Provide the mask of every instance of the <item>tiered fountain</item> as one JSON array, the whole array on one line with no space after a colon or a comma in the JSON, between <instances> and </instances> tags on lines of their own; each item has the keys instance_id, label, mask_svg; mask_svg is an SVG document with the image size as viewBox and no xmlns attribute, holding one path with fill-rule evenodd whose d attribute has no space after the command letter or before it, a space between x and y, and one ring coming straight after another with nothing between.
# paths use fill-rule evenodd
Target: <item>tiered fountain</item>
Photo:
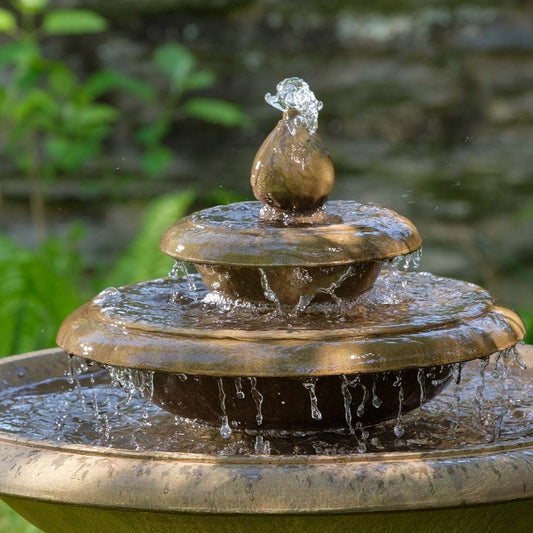
<instances>
[{"instance_id":1,"label":"tiered fountain","mask_svg":"<svg viewBox=\"0 0 533 533\"><path fill-rule=\"evenodd\" d=\"M521 321L513 311L495 306L489 294L473 284L398 269L398 261L415 262L422 241L411 222L386 208L349 201L326 202L334 181L333 165L316 131L320 103L302 80L290 77L266 101L283 111L283 117L258 151L252 167L251 185L258 200L207 209L180 220L164 234L160 248L178 262L168 278L104 291L65 320L57 337L60 349L10 358L0 365L4 419L0 418L0 494L11 506L47 532L268 531L280 527L295 531L476 531L513 524L525 531L533 527L528 508L533 498L533 405L530 376L510 360L533 359L526 350L512 351L525 332ZM30 410L34 415L27 423L14 423L17 415ZM188 273L184 263L193 263L200 275ZM492 353L494 368L486 373Z\"/></svg>"}]
</instances>

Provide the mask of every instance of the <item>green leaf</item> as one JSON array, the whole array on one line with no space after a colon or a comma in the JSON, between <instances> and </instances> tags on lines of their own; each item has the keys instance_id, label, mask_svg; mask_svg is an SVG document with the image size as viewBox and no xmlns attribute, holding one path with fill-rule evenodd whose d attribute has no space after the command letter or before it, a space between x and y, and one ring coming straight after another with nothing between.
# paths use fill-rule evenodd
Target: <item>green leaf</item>
<instances>
[{"instance_id":1,"label":"green leaf","mask_svg":"<svg viewBox=\"0 0 533 533\"><path fill-rule=\"evenodd\" d=\"M191 73L189 77L186 80L184 89L192 91L209 88L213 86L216 80L215 74L211 71L206 70L202 70Z\"/></svg>"},{"instance_id":2,"label":"green leaf","mask_svg":"<svg viewBox=\"0 0 533 533\"><path fill-rule=\"evenodd\" d=\"M519 220L524 221L528 220L533 219L533 201L528 203L520 209L518 211L516 217Z\"/></svg>"},{"instance_id":3,"label":"green leaf","mask_svg":"<svg viewBox=\"0 0 533 533\"><path fill-rule=\"evenodd\" d=\"M30 14L37 14L43 11L48 4L50 0L16 0L14 3L19 10L23 13Z\"/></svg>"},{"instance_id":4,"label":"green leaf","mask_svg":"<svg viewBox=\"0 0 533 533\"><path fill-rule=\"evenodd\" d=\"M141 228L136 239L112 270L106 280L106 284L117 286L165 276L167 275L172 265L172 261L159 251L157 244L164 230L181 217L185 216L195 197L191 190L161 197L151 202L145 211Z\"/></svg>"},{"instance_id":5,"label":"green leaf","mask_svg":"<svg viewBox=\"0 0 533 533\"><path fill-rule=\"evenodd\" d=\"M173 155L171 150L165 147L155 147L150 149L149 149L143 157L142 162L143 170L151 177L159 177L163 175L168 168L172 160Z\"/></svg>"},{"instance_id":6,"label":"green leaf","mask_svg":"<svg viewBox=\"0 0 533 533\"><path fill-rule=\"evenodd\" d=\"M80 169L88 159L97 153L99 146L98 142L90 139L74 139L62 137L53 137L45 142L45 151L53 163L54 167L61 172L73 172Z\"/></svg>"},{"instance_id":7,"label":"green leaf","mask_svg":"<svg viewBox=\"0 0 533 533\"><path fill-rule=\"evenodd\" d=\"M188 77L195 67L196 61L192 53L184 46L177 44L167 44L157 48L154 54L154 61L159 70L169 78L173 89L179 91L183 89Z\"/></svg>"},{"instance_id":8,"label":"green leaf","mask_svg":"<svg viewBox=\"0 0 533 533\"><path fill-rule=\"evenodd\" d=\"M64 97L70 97L77 86L77 81L73 72L64 65L60 63L53 64L48 80L50 87L55 94Z\"/></svg>"},{"instance_id":9,"label":"green leaf","mask_svg":"<svg viewBox=\"0 0 533 533\"><path fill-rule=\"evenodd\" d=\"M170 130L170 122L164 117L140 128L137 133L137 137L142 144L149 147L159 144Z\"/></svg>"},{"instance_id":10,"label":"green leaf","mask_svg":"<svg viewBox=\"0 0 533 533\"><path fill-rule=\"evenodd\" d=\"M13 114L17 121L21 122L30 121L42 116L49 117L57 116L59 109L57 102L46 92L40 89L36 89L28 94L29 95L13 108Z\"/></svg>"},{"instance_id":11,"label":"green leaf","mask_svg":"<svg viewBox=\"0 0 533 533\"><path fill-rule=\"evenodd\" d=\"M117 109L110 105L97 103L98 104L90 104L79 108L75 108L75 119L77 123L77 127L83 129L96 127L109 124L115 121L118 117L118 113Z\"/></svg>"},{"instance_id":12,"label":"green leaf","mask_svg":"<svg viewBox=\"0 0 533 533\"><path fill-rule=\"evenodd\" d=\"M8 33L13 33L17 26L16 19L14 15L9 11L0 7L0 32Z\"/></svg>"},{"instance_id":13,"label":"green leaf","mask_svg":"<svg viewBox=\"0 0 533 533\"><path fill-rule=\"evenodd\" d=\"M9 65L20 63L25 63L30 61L31 57L35 55L35 48L27 42L10 42L0 47L0 66Z\"/></svg>"},{"instance_id":14,"label":"green leaf","mask_svg":"<svg viewBox=\"0 0 533 533\"><path fill-rule=\"evenodd\" d=\"M118 72L104 70L94 74L87 79L84 85L83 92L84 96L89 100L93 100L106 93L118 89L124 90L145 101L153 101L155 98L153 88L143 81L135 78L124 75Z\"/></svg>"},{"instance_id":15,"label":"green leaf","mask_svg":"<svg viewBox=\"0 0 533 533\"><path fill-rule=\"evenodd\" d=\"M103 32L107 27L108 21L98 14L92 11L83 9L57 9L47 14L44 19L43 24L44 32L48 35L68 35Z\"/></svg>"},{"instance_id":16,"label":"green leaf","mask_svg":"<svg viewBox=\"0 0 533 533\"><path fill-rule=\"evenodd\" d=\"M190 98L184 105L184 111L191 117L199 119L208 122L217 123L227 127L241 126L246 124L250 121L247 116L239 106L222 100L207 98Z\"/></svg>"},{"instance_id":17,"label":"green leaf","mask_svg":"<svg viewBox=\"0 0 533 533\"><path fill-rule=\"evenodd\" d=\"M79 305L84 300L78 284L81 270L76 246L72 246L72 240L68 238L47 242L39 251L31 251L20 246L0 235L0 298L2 302L0 309L0 355L6 355L53 346L55 335L60 324L67 314Z\"/></svg>"}]
</instances>

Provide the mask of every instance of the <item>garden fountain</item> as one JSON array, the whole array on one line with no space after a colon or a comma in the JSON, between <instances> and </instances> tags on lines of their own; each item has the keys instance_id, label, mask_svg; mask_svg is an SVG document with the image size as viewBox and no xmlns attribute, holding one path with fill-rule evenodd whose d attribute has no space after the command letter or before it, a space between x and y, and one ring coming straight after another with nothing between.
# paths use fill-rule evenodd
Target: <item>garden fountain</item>
<instances>
[{"instance_id":1,"label":"garden fountain","mask_svg":"<svg viewBox=\"0 0 533 533\"><path fill-rule=\"evenodd\" d=\"M334 181L333 165L316 131L320 103L303 80L292 77L278 84L276 95L267 95L266 100L284 115L260 148L253 163L251 181L257 201L208 208L180 220L165 232L160 247L177 262L168 278L105 290L66 319L58 335L59 349L9 358L0 364L4 418L0 417L0 495L8 504L46 531L268 531L279 526L294 531L453 531L506 530L511 523L525 531L533 527L533 517L526 514L533 498L533 415L532 380L521 359L533 362L533 352L514 348L525 332L521 321L513 311L496 306L488 293L473 284L400 269L398 263L415 262L422 242L413 223L386 208L349 201L326 202ZM184 263L193 263L200 274L189 274Z\"/></svg>"}]
</instances>

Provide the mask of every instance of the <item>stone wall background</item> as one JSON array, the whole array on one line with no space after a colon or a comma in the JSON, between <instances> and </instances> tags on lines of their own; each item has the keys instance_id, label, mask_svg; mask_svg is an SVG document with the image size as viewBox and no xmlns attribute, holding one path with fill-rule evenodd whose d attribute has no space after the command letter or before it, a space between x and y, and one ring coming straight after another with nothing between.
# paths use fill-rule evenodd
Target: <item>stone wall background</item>
<instances>
[{"instance_id":1,"label":"stone wall background","mask_svg":"<svg viewBox=\"0 0 533 533\"><path fill-rule=\"evenodd\" d=\"M216 72L220 82L206 94L241 104L254 121L246 130L232 130L191 120L178 122L168 143L177 155L171 178L148 184L139 171L139 154L131 135L146 110L137 101L121 96L119 103L126 116L108 147L106 157L92 162L83 175L60 180L49 187L50 213L54 231L59 232L74 219L83 219L90 228L85 246L95 263L110 261L135 233L140 207L153 195L194 185L201 190L221 188L249 195L249 168L257 147L278 119L277 113L263 102L263 93L274 90L276 82L288 76L302 76L325 104L318 127L330 150L336 167L337 181L334 197L385 204L414 220L425 242L422 269L483 283L502 302L523 308L533 308L533 5L526 1L428 2L409 0L367 2L340 0L178 0L63 0L55 4L93 8L112 20L111 30L105 35L50 41L49 54L68 59L81 73L106 67L159 82L149 58L154 47L165 42L181 42L195 52L201 65ZM22 241L29 241L25 183L3 162L0 172L3 202L0 220L3 229Z\"/></svg>"}]
</instances>

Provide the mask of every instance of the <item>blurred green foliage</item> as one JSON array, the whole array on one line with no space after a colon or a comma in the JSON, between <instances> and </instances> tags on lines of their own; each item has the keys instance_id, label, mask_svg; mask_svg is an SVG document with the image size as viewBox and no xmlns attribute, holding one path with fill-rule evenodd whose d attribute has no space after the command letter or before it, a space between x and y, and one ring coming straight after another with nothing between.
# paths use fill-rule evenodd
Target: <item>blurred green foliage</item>
<instances>
[{"instance_id":1,"label":"blurred green foliage","mask_svg":"<svg viewBox=\"0 0 533 533\"><path fill-rule=\"evenodd\" d=\"M0 501L0 531L4 533L39 533L39 530L30 524L18 515L9 507L7 505Z\"/></svg>"},{"instance_id":2,"label":"blurred green foliage","mask_svg":"<svg viewBox=\"0 0 533 533\"><path fill-rule=\"evenodd\" d=\"M171 131L175 121L188 117L197 119L227 127L245 126L250 120L239 106L219 99L194 97L187 94L193 91L210 88L217 82L214 72L198 68L196 57L184 46L174 43L169 43L156 48L153 57L154 64L165 79L166 83L163 89L156 93L152 93L149 99L152 120L140 128L137 135L139 141L144 148L144 153L142 162L144 171L148 176L157 178L166 175L172 162L172 150L163 143Z\"/></svg>"},{"instance_id":3,"label":"blurred green foliage","mask_svg":"<svg viewBox=\"0 0 533 533\"><path fill-rule=\"evenodd\" d=\"M162 234L172 223L186 214L193 202L195 195L192 191L187 191L164 196L151 202L145 210L140 230L135 240L116 263L100 285L115 286L133 283L166 275L172 267L173 260L158 250L158 244Z\"/></svg>"},{"instance_id":4,"label":"blurred green foliage","mask_svg":"<svg viewBox=\"0 0 533 533\"><path fill-rule=\"evenodd\" d=\"M52 178L61 173L73 173L100 150L113 122L117 119L117 111L113 106L96 101L102 92L98 87L98 79L90 78L83 83L63 61L46 59L42 44L48 37L100 32L106 29L108 23L101 16L88 10L62 9L50 9L47 0L14 0L12 6L17 15L6 9L0 9L0 30L12 39L0 48L0 68L8 73L8 82L0 91L0 124L6 152L22 174L27 177L30 191L30 204L37 240L42 240L45 235L45 203L41 181Z\"/></svg>"},{"instance_id":5,"label":"blurred green foliage","mask_svg":"<svg viewBox=\"0 0 533 533\"><path fill-rule=\"evenodd\" d=\"M4 141L5 151L20 172L28 179L30 204L37 242L42 241L46 234L45 205L42 182L63 175L74 175L92 158L100 153L121 113L118 107L102 100L106 94L117 90L126 91L143 101L150 111L150 122L143 124L136 137L143 147L142 167L148 177L158 177L167 174L174 155L164 142L176 121L188 117L219 124L226 127L242 126L249 120L239 106L218 99L194 97L191 92L212 87L217 80L213 72L199 68L195 57L184 45L168 44L158 47L153 54L153 64L167 82L163 90L156 90L147 82L112 71L96 71L82 81L64 61L47 59L43 44L50 37L96 33L104 31L109 24L101 15L86 9L57 9L50 6L48 0L12 0L12 10L0 8L0 31L11 39L0 48L0 70L6 74L7 83L0 90L0 140Z\"/></svg>"},{"instance_id":6,"label":"blurred green foliage","mask_svg":"<svg viewBox=\"0 0 533 533\"><path fill-rule=\"evenodd\" d=\"M0 309L0 354L5 355L22 352L53 345L57 326L68 311L73 309L81 303L81 296L78 284L81 275L80 260L75 248L76 237L72 233L66 240L52 239L47 240L35 251L27 250L4 237L0 237L0 298L2 302Z\"/></svg>"},{"instance_id":7,"label":"blurred green foliage","mask_svg":"<svg viewBox=\"0 0 533 533\"><path fill-rule=\"evenodd\" d=\"M79 249L83 231L78 227L72 228L65 238L49 238L36 250L29 250L4 237L0 236L0 328L0 356L4 356L54 346L56 333L63 319L73 310L108 285L124 285L142 280L166 276L172 264L172 260L160 252L157 245L164 230L179 218L185 215L195 196L193 192L187 191L156 199L148 205L143 218L144 222L136 239L109 270L90 280L86 278L84 261Z\"/></svg>"}]
</instances>

